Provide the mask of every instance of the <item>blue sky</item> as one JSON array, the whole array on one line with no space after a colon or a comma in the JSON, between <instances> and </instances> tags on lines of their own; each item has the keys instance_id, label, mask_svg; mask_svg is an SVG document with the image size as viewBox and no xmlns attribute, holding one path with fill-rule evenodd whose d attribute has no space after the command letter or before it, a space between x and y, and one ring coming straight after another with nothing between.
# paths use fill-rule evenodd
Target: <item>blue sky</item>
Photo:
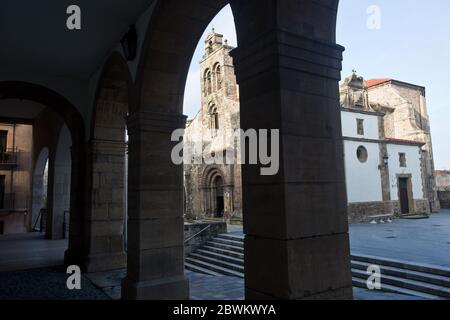
<instances>
[{"instance_id":1,"label":"blue sky","mask_svg":"<svg viewBox=\"0 0 450 320\"><path fill-rule=\"evenodd\" d=\"M340 0L337 35L337 42L345 47L342 77L349 75L353 69L366 78L388 77L426 87L428 108L431 123L436 169L450 169L450 56L450 0L419 1L415 0ZM203 41L197 48L193 58L186 87L184 112L190 117L195 116L200 107L200 93L199 62L203 53ZM224 34L231 45L237 45L234 23L231 9L227 6L215 18L205 32L202 40L214 25L217 32ZM369 17L367 10L372 5L378 6L381 11L380 29L369 29L366 24Z\"/></svg>"}]
</instances>

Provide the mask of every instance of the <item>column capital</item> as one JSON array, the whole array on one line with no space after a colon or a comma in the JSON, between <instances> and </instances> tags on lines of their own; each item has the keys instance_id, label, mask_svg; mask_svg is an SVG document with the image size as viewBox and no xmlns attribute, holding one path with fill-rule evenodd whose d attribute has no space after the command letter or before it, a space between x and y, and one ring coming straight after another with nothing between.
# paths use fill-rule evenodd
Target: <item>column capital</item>
<instances>
[{"instance_id":1,"label":"column capital","mask_svg":"<svg viewBox=\"0 0 450 320\"><path fill-rule=\"evenodd\" d=\"M345 48L337 44L315 39L279 29L274 29L250 41L239 46L231 52L235 65L237 79L239 84L260 73L273 69L283 68L315 75L335 80L341 80L340 72L342 67L343 52Z\"/></svg>"},{"instance_id":2,"label":"column capital","mask_svg":"<svg viewBox=\"0 0 450 320\"><path fill-rule=\"evenodd\" d=\"M121 155L125 154L125 153L127 149L127 145L125 141L119 141L100 139L93 139L88 142L88 149L91 154L96 154Z\"/></svg>"},{"instance_id":3,"label":"column capital","mask_svg":"<svg viewBox=\"0 0 450 320\"><path fill-rule=\"evenodd\" d=\"M177 129L184 129L186 125L187 116L179 114L162 113L156 112L138 111L134 112L127 117L127 124L128 134L132 135L142 131L147 132L172 133L171 132Z\"/></svg>"}]
</instances>

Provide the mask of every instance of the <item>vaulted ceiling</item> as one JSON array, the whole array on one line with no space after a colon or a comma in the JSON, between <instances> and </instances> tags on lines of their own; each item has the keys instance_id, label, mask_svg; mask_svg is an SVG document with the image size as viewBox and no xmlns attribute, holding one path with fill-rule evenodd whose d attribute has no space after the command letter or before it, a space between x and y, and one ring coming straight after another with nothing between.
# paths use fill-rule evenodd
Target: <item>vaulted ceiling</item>
<instances>
[{"instance_id":1,"label":"vaulted ceiling","mask_svg":"<svg viewBox=\"0 0 450 320\"><path fill-rule=\"evenodd\" d=\"M139 17L151 4L154 0L37 0L2 0L0 14L0 71L22 70L29 73L47 74L53 76L63 76L70 75L75 78L82 79L88 79L97 68L109 51L128 30L130 24L134 23ZM70 31L66 26L66 21L69 16L66 12L68 5L77 4L81 9L82 30Z\"/></svg>"}]
</instances>

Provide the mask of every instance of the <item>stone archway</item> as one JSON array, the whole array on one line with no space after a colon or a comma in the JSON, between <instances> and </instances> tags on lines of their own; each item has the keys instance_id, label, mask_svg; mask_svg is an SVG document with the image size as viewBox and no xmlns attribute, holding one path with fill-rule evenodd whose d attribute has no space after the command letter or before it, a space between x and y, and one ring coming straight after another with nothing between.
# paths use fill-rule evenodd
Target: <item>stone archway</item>
<instances>
[{"instance_id":1,"label":"stone archway","mask_svg":"<svg viewBox=\"0 0 450 320\"><path fill-rule=\"evenodd\" d=\"M233 187L231 173L226 174L219 166L214 165L206 167L202 175L200 187L201 198L203 199L202 208L203 216L210 218L229 218L229 217L233 211Z\"/></svg>"},{"instance_id":2,"label":"stone archway","mask_svg":"<svg viewBox=\"0 0 450 320\"><path fill-rule=\"evenodd\" d=\"M60 94L52 90L40 85L25 82L9 81L0 82L0 99L15 99L28 100L36 102L47 107L62 118L68 129L72 143L71 148L71 159L72 167L70 181L70 218L69 247L65 254L65 260L66 264L71 264L82 265L84 249L84 233L85 229L83 228L85 195L85 169L84 128L84 122L82 116L73 104Z\"/></svg>"},{"instance_id":3,"label":"stone archway","mask_svg":"<svg viewBox=\"0 0 450 320\"><path fill-rule=\"evenodd\" d=\"M32 183L32 231L38 231L43 232L45 227L44 222L41 218L47 208L47 192L48 174L47 170L47 177L45 171L48 165L49 157L49 152L48 148L44 148L40 152L34 168Z\"/></svg>"},{"instance_id":4,"label":"stone archway","mask_svg":"<svg viewBox=\"0 0 450 320\"><path fill-rule=\"evenodd\" d=\"M337 0L250 0L230 2L235 16L239 46L233 53L237 78L240 87L241 129L280 129L279 172L273 176L260 175L261 165L242 165L245 244L245 289L247 299L290 299L351 298L352 294L343 156L342 151L338 86L343 48L335 44ZM123 297L127 299L185 299L189 297L188 281L184 275L183 224L183 168L171 163L171 152L176 143L171 140L172 131L185 127L185 119L182 115L184 88L190 60L201 35L211 19L228 2L220 0L206 2L198 0L186 2L166 0L158 2L149 27L138 71L136 109L131 111L128 123L130 138L130 202L129 248L127 276L123 283Z\"/></svg>"},{"instance_id":5,"label":"stone archway","mask_svg":"<svg viewBox=\"0 0 450 320\"><path fill-rule=\"evenodd\" d=\"M94 272L119 269L126 267L126 260L124 232L124 225L127 219L126 214L126 118L128 114L129 102L129 87L131 82L127 64L121 55L117 53L113 53L106 63L99 81L91 126L91 132L88 157L89 166L88 191L88 215L87 220L88 232L88 252L85 264L85 271Z\"/></svg>"}]
</instances>

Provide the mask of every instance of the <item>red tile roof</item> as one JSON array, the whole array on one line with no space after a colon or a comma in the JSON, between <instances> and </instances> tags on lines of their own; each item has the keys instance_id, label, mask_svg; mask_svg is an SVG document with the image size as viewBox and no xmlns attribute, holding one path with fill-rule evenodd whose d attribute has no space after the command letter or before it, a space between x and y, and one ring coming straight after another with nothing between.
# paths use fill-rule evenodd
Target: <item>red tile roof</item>
<instances>
[{"instance_id":1,"label":"red tile roof","mask_svg":"<svg viewBox=\"0 0 450 320\"><path fill-rule=\"evenodd\" d=\"M435 174L450 174L450 170L437 170L436 169Z\"/></svg>"},{"instance_id":2,"label":"red tile roof","mask_svg":"<svg viewBox=\"0 0 450 320\"><path fill-rule=\"evenodd\" d=\"M372 87L375 86L388 82L392 81L394 79L388 78L381 78L377 79L370 79L366 81L368 87Z\"/></svg>"}]
</instances>

